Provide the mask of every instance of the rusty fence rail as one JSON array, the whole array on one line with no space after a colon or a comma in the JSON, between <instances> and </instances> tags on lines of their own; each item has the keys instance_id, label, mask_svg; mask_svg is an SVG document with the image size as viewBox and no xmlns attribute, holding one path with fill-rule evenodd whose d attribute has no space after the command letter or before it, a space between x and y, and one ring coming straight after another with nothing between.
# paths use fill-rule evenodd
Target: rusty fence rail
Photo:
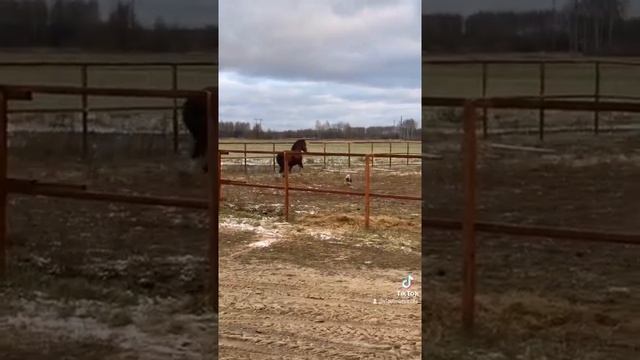
<instances>
[{"instance_id":1,"label":"rusty fence rail","mask_svg":"<svg viewBox=\"0 0 640 360\"><path fill-rule=\"evenodd\" d=\"M332 156L330 151L327 151L327 145L343 145L347 147L347 151L343 156L347 157L347 167L351 169L351 158L363 157L368 153L356 153L352 152L352 145L370 145L370 151L368 154L374 154L376 145L388 145L388 152L382 153L376 153L376 158L381 159L388 159L388 166L392 167L393 164L392 159L398 157L394 155L408 155L401 158L406 159L406 165L410 165L410 159L416 159L409 156L418 154L412 151L411 145L421 145L421 141L399 141L377 140L363 141L357 140L352 141L329 140L325 141L306 141L310 145L322 145L322 152L314 152L323 157L323 168L327 168L327 158ZM231 152L241 154L243 156L234 158L242 161L244 170L247 173L248 165L247 159L271 159L271 164L274 170L276 165L274 157L265 156L276 154L286 149L275 149L278 144L289 148L292 142L274 141L276 142L264 141L262 142L219 142L220 146L231 145L242 145L243 150L235 149ZM253 150L248 148L252 145L261 146L270 146L272 151L264 150ZM403 153L393 152L393 145L404 145ZM260 154L263 156L248 156L248 154Z\"/></svg>"},{"instance_id":2,"label":"rusty fence rail","mask_svg":"<svg viewBox=\"0 0 640 360\"><path fill-rule=\"evenodd\" d=\"M100 62L40 62L36 61L10 62L0 62L0 68L44 68L49 67L78 68L80 75L80 88L89 89L90 69L103 68L123 68L138 69L147 67L154 68L167 68L171 82L170 91L179 91L179 68L198 67L218 67L218 62ZM78 94L82 104L81 108L59 108L37 109L20 109L10 110L11 113L82 113L82 142L83 156L87 156L88 148L88 116L90 112L146 111L172 111L172 131L174 152L178 152L179 146L179 131L178 112L181 108L177 100L182 96L166 97L173 100L172 106L97 107L89 108L89 95L98 95L86 92Z\"/></svg>"},{"instance_id":3,"label":"rusty fence rail","mask_svg":"<svg viewBox=\"0 0 640 360\"><path fill-rule=\"evenodd\" d=\"M423 97L422 102L423 107L464 107L464 129L462 142L463 160L462 166L464 197L462 221L449 219L429 218L423 216L422 225L424 230L430 228L445 230L462 230L463 248L462 322L465 330L472 331L475 317L476 273L476 232L483 232L515 236L544 237L578 241L591 241L607 243L640 245L640 233L618 233L566 228L524 226L517 224L510 224L483 222L477 220L477 151L477 108L516 109L528 109L533 110L543 108L564 111L619 111L640 113L640 102L607 101L609 102L593 101L553 100L518 98L498 98L476 99Z\"/></svg>"},{"instance_id":4,"label":"rusty fence rail","mask_svg":"<svg viewBox=\"0 0 640 360\"><path fill-rule=\"evenodd\" d=\"M215 155L218 147L218 96L217 89L206 91L186 91L135 89L97 88L54 86L18 86L0 85L0 278L5 277L7 270L7 196L11 194L68 198L75 199L161 206L168 206L208 210L209 220L208 253L207 251L209 277L206 282L207 300L214 309L218 311L218 236L219 190L218 177L211 171L209 175L208 192L208 200L168 197L89 191L86 186L41 182L37 180L8 178L7 173L7 164L8 154L7 141L8 101L13 100L30 100L33 93L44 93L66 95L84 95L130 97L173 98L196 96L206 97L208 126L208 140L209 166L213 169Z\"/></svg>"},{"instance_id":5,"label":"rusty fence rail","mask_svg":"<svg viewBox=\"0 0 640 360\"><path fill-rule=\"evenodd\" d=\"M554 97L561 97L574 98L583 97L593 99L597 103L605 99L610 98L621 100L636 100L640 101L640 97L634 96L615 96L602 93L601 83L603 66L617 66L640 67L640 61L622 61L595 59L542 59L538 60L530 59L514 59L510 60L498 59L423 59L423 65L432 66L449 66L472 65L480 65L482 78L479 98L485 99L489 98L489 69L490 65L538 65L538 98L543 98L548 97L547 90L547 82L548 78L547 71L549 65L589 65L593 66L593 92L589 94L565 95L551 95ZM543 107L539 107L533 110L539 110L538 121L538 134L540 141L544 140L545 112L548 108ZM482 106L482 121L483 137L487 138L489 134L488 127L489 106ZM596 108L593 111L593 133L597 135L600 131L600 110Z\"/></svg>"},{"instance_id":6,"label":"rusty fence rail","mask_svg":"<svg viewBox=\"0 0 640 360\"><path fill-rule=\"evenodd\" d=\"M364 180L365 184L363 192L341 190L291 186L290 181L288 164L289 158L293 152L288 150L279 153L284 153L284 164L283 185L279 186L266 184L250 183L222 178L222 155L227 155L233 153L247 153L243 150L220 150L217 157L218 165L217 167L218 171L219 197L221 199L222 185L240 186L279 190L284 190L284 219L289 222L290 196L291 191L307 192L327 194L364 197L364 213L363 217L364 227L368 229L370 226L370 210L372 198L380 198L410 201L422 201L422 196L414 196L374 193L371 192L371 179L372 165L375 158L379 156L398 158L423 159L426 156L420 155L392 154L359 154L365 158L364 167ZM305 152L304 156L352 156L355 154L345 153ZM275 155L280 152L263 151L247 151L251 153L270 154Z\"/></svg>"}]
</instances>

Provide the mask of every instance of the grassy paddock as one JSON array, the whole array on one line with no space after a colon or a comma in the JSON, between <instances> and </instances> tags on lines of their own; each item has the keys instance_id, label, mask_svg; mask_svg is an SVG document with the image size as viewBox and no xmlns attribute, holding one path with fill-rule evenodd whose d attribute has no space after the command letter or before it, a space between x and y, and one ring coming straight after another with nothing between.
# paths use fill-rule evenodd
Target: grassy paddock
<instances>
[{"instance_id":1,"label":"grassy paddock","mask_svg":"<svg viewBox=\"0 0 640 360\"><path fill-rule=\"evenodd\" d=\"M172 54L111 54L57 53L46 52L38 53L31 52L27 53L0 53L0 62L92 62L213 62L217 57L214 53ZM171 68L167 66L136 66L134 67L90 67L88 71L88 85L94 87L119 87L165 89L172 89L172 77ZM81 67L4 67L0 65L0 83L28 85L48 85L81 86ZM213 66L178 67L178 89L199 89L217 83L217 67ZM57 108L80 107L81 101L79 96L37 95L33 101L26 103L16 102L12 107L17 109L26 108ZM172 100L136 98L96 97L89 97L89 107L130 106L172 106Z\"/></svg>"},{"instance_id":2,"label":"grassy paddock","mask_svg":"<svg viewBox=\"0 0 640 360\"><path fill-rule=\"evenodd\" d=\"M438 97L482 97L482 65L443 65L427 64L423 66L423 95ZM540 88L539 65L517 64L490 64L488 68L487 83L487 96L538 96ZM596 87L595 65L591 64L547 64L545 71L545 94L549 96L556 95L594 95ZM640 66L610 65L601 65L600 96L640 96ZM489 129L514 129L518 131L537 131L538 121L538 111L490 110L488 115ZM545 128L566 128L592 130L594 121L592 113L586 112L547 111ZM425 127L438 128L459 127L461 113L460 109L424 108ZM637 123L637 116L619 113L600 113L600 128L605 131ZM636 59L623 59L627 61Z\"/></svg>"}]
</instances>

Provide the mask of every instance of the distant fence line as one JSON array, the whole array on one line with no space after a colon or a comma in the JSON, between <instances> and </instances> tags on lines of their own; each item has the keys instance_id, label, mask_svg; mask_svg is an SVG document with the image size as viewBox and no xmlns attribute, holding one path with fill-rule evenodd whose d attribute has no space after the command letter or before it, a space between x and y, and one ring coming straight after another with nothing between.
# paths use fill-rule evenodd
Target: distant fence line
<instances>
[{"instance_id":1,"label":"distant fence line","mask_svg":"<svg viewBox=\"0 0 640 360\"><path fill-rule=\"evenodd\" d=\"M327 144L333 145L338 144L347 146L347 152L340 156L347 157L347 166L351 168L351 157L365 157L375 153L374 145L388 145L388 152L383 154L379 153L375 156L378 158L388 158L388 166L392 167L392 159L398 157L395 155L402 155L402 158L406 159L406 165L410 164L412 154L420 154L421 150L414 152L411 151L411 145L421 145L422 141L398 141L378 140L362 141L356 140L352 141L346 140L313 140L306 143L313 145L322 145L322 151L307 153L311 155L323 156L323 167L327 167L327 156L333 156L333 153L327 151ZM269 155L276 154L276 145L282 145L291 146L291 142L277 141L273 142L269 141L255 142L230 142L220 141L218 145L243 145L243 150L221 149L223 151L242 154L242 157L236 157L243 160L244 171L247 172L248 168L247 159L265 159L270 158L273 169L275 170L275 157ZM352 153L352 144L370 145L370 151L368 154L364 153ZM254 145L271 146L271 151L261 151L248 149L248 145ZM393 152L393 144L400 145L405 145L406 149L404 153ZM248 156L248 154L264 154L260 156ZM278 149L282 152L290 149ZM437 158L436 154L430 157Z\"/></svg>"},{"instance_id":2,"label":"distant fence line","mask_svg":"<svg viewBox=\"0 0 640 360\"><path fill-rule=\"evenodd\" d=\"M481 94L479 98L488 99L488 71L490 65L538 65L538 99L543 100L551 98L580 99L594 100L597 104L603 99L623 100L634 101L640 101L640 96L610 96L602 94L601 89L601 67L604 65L614 65L621 66L640 67L640 61L626 61L606 60L584 59L542 59L538 60L530 59L514 59L510 60L502 59L467 59L463 60L447 59L423 59L423 65L443 66L460 65L482 65L482 71ZM550 96L546 94L546 82L548 78L546 72L548 65L560 65L562 64L575 64L592 65L594 73L593 94L554 95ZM540 140L544 140L545 114L545 106L539 106L539 127L538 132ZM488 107L483 105L482 121L483 137L488 137ZM594 116L593 123L593 132L598 135L600 128L600 110L596 107L593 111Z\"/></svg>"},{"instance_id":3,"label":"distant fence line","mask_svg":"<svg viewBox=\"0 0 640 360\"><path fill-rule=\"evenodd\" d=\"M0 68L7 67L25 67L29 68L40 67L78 67L81 78L79 86L84 89L89 89L89 72L90 68L96 68L115 67L119 68L166 67L170 70L171 86L164 90L178 91L179 71L179 67L200 67L209 66L213 67L218 66L218 62L97 62L93 61L89 62L47 62L26 61L22 62L0 62ZM140 111L173 111L172 118L173 146L174 152L177 152L179 147L179 136L178 111L182 108L178 104L179 97L173 97L173 106L167 106L104 107L89 109L88 104L89 93L85 92L80 95L82 107L78 108L25 109L15 110L10 111L10 113L82 113L82 151L85 156L88 151L88 116L90 112Z\"/></svg>"}]
</instances>

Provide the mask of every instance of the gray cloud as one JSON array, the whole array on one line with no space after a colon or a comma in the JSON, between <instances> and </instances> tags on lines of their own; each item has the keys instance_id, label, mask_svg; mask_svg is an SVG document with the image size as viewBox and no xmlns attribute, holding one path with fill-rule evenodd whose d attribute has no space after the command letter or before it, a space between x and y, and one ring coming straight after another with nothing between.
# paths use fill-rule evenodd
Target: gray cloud
<instances>
[{"instance_id":1,"label":"gray cloud","mask_svg":"<svg viewBox=\"0 0 640 360\"><path fill-rule=\"evenodd\" d=\"M395 0L351 1L337 0L318 1L312 0L274 0L263 6L257 6L255 1L246 0L220 1L220 69L267 77L343 82L350 83L357 82L381 86L420 86L420 63L416 57L421 46L420 5L419 0Z\"/></svg>"},{"instance_id":2,"label":"gray cloud","mask_svg":"<svg viewBox=\"0 0 640 360\"><path fill-rule=\"evenodd\" d=\"M237 121L250 122L255 118L263 118L263 127L277 130L296 129L313 127L316 120L327 121L334 123L342 121L355 126L389 125L400 117L420 119L420 103L421 89L395 89L391 91L385 88L357 85L338 84L327 82L277 80L272 79L249 77L226 71L219 76L220 96L220 118L224 121Z\"/></svg>"},{"instance_id":3,"label":"gray cloud","mask_svg":"<svg viewBox=\"0 0 640 360\"><path fill-rule=\"evenodd\" d=\"M313 127L316 121L347 122L354 126L389 125L401 117L420 120L421 70L420 0L323 0L270 0L262 6L252 0L222 0L220 4L220 36L219 43L220 73L219 77L220 97L220 116L223 121L251 121L256 118L263 118L263 126L275 130L296 129Z\"/></svg>"}]
</instances>

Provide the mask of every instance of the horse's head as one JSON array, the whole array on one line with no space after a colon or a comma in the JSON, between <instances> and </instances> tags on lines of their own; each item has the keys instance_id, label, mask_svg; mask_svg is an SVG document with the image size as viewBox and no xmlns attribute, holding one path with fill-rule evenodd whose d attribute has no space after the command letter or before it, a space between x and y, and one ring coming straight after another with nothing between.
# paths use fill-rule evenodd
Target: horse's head
<instances>
[{"instance_id":1,"label":"horse's head","mask_svg":"<svg viewBox=\"0 0 640 360\"><path fill-rule=\"evenodd\" d=\"M307 152L307 145L305 139L300 139L295 142L290 150L297 151Z\"/></svg>"}]
</instances>

